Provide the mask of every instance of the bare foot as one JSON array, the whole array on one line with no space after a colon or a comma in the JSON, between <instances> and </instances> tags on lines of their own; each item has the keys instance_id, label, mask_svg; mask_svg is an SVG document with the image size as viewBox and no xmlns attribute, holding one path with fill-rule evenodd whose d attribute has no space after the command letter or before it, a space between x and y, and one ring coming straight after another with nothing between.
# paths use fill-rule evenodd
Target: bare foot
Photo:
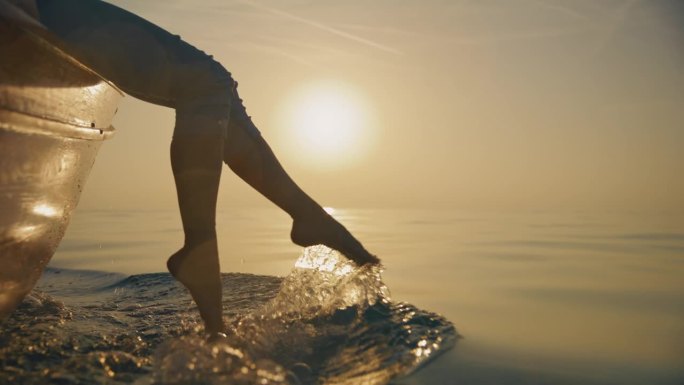
<instances>
[{"instance_id":1,"label":"bare foot","mask_svg":"<svg viewBox=\"0 0 684 385\"><path fill-rule=\"evenodd\" d=\"M369 253L353 235L341 224L322 209L309 216L294 219L291 234L292 241L296 244L305 247L322 244L338 251L361 267L366 264L377 264L381 262L377 257Z\"/></svg>"},{"instance_id":2,"label":"bare foot","mask_svg":"<svg viewBox=\"0 0 684 385\"><path fill-rule=\"evenodd\" d=\"M170 257L167 262L167 267L170 273L189 290L192 297L198 307L201 316L204 321L206 332L212 335L223 332L224 328L222 317L222 289L219 266L216 239L212 239L193 246L185 246Z\"/></svg>"}]
</instances>

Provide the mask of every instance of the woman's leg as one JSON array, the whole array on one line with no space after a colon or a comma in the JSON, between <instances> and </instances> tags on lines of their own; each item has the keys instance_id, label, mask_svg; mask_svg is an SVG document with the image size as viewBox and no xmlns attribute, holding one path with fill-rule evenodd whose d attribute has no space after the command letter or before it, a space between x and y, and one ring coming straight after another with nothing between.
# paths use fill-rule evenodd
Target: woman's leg
<instances>
[{"instance_id":1,"label":"woman's leg","mask_svg":"<svg viewBox=\"0 0 684 385\"><path fill-rule=\"evenodd\" d=\"M237 175L292 217L293 221L291 236L292 241L301 246L323 244L339 251L359 265L370 263L379 263L378 259L367 251L351 234L348 230L323 210L323 208L308 195L291 179L278 160L247 114L237 91L237 86L233 95L233 104L224 151L224 161Z\"/></svg>"},{"instance_id":2,"label":"woman's leg","mask_svg":"<svg viewBox=\"0 0 684 385\"><path fill-rule=\"evenodd\" d=\"M213 334L223 331L220 273L215 227L215 208L222 164L223 145L230 110L233 82L228 73L215 74L216 64L209 56L162 29L131 13L101 1L58 0L39 0L38 5L42 23L63 41L71 54L130 94L143 100L176 109L176 125L171 146L171 160L185 236L184 246L167 261L171 273L188 288L198 307L208 332Z\"/></svg>"},{"instance_id":3,"label":"woman's leg","mask_svg":"<svg viewBox=\"0 0 684 385\"><path fill-rule=\"evenodd\" d=\"M210 136L175 135L171 144L171 163L176 186L178 202L185 235L184 246L167 260L167 267L171 274L188 288L197 305L208 333L214 334L224 331L222 316L222 291L215 224L216 203L221 170L222 166L220 160L222 146L216 144L224 139Z\"/></svg>"},{"instance_id":4,"label":"woman's leg","mask_svg":"<svg viewBox=\"0 0 684 385\"><path fill-rule=\"evenodd\" d=\"M41 22L66 43L71 53L131 95L146 101L176 109L176 124L171 149L171 159L185 235L185 246L169 258L167 265L171 273L190 290L210 334L223 330L221 315L221 289L215 227L215 210L222 158L241 178L293 217L292 240L302 246L324 244L340 251L359 264L379 262L344 227L331 217L290 178L245 112L230 74L209 56L164 30L129 12L100 1L58 0L38 0Z\"/></svg>"}]
</instances>

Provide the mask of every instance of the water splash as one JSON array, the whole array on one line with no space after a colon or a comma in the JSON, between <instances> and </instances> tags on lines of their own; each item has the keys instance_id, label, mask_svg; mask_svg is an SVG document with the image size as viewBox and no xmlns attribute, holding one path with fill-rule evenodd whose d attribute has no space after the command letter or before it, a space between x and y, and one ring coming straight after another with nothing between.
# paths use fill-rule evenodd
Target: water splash
<instances>
[{"instance_id":1,"label":"water splash","mask_svg":"<svg viewBox=\"0 0 684 385\"><path fill-rule=\"evenodd\" d=\"M301 318L318 315L331 314L338 310L353 307L365 308L379 302L390 302L389 290L382 281L381 276L382 267L375 265L366 265L359 267L338 252L321 245L306 248L302 256L296 261L294 269L284 280L276 297L263 308L261 313L281 317L287 314L295 314Z\"/></svg>"},{"instance_id":2,"label":"water splash","mask_svg":"<svg viewBox=\"0 0 684 385\"><path fill-rule=\"evenodd\" d=\"M422 311L410 305L391 302L389 292L381 277L381 267L367 265L359 268L335 251L323 246L306 248L291 273L282 282L278 293L261 308L232 321L229 339L218 345L219 349L229 349L232 353L230 363L237 364L228 371L233 379L237 369L257 383L322 384L383 384L400 375L409 373L452 345L457 335L451 324L440 316ZM194 361L183 361L182 366L175 362L167 368L160 367L164 381L178 383L191 379L197 381L195 369L169 376L169 371L176 371L178 367L194 367ZM221 365L221 359L208 353L210 348L202 344L207 362L211 362L211 368L200 368L199 373L207 373ZM181 345L164 352L165 356L184 353L190 350L187 345ZM205 375L201 381L208 381Z\"/></svg>"},{"instance_id":3,"label":"water splash","mask_svg":"<svg viewBox=\"0 0 684 385\"><path fill-rule=\"evenodd\" d=\"M392 379L409 373L452 346L458 336L452 324L439 315L423 311L411 305L392 301L378 266L357 267L338 253L322 246L305 249L290 274L284 278L224 273L224 312L229 323L229 338L209 344L203 339L201 323L187 293L167 274L146 274L123 278L98 272L48 271L34 294L0 327L0 359L5 369L0 375L0 383L44 383L50 381L66 384L88 384L93 382L151 384L386 384Z\"/></svg>"}]
</instances>

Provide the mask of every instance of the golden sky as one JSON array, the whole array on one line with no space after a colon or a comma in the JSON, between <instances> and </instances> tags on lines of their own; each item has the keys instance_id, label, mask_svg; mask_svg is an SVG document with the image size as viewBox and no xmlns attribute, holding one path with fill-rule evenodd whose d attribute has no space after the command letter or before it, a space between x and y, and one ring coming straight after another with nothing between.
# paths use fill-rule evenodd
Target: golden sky
<instances>
[{"instance_id":1,"label":"golden sky","mask_svg":"<svg viewBox=\"0 0 684 385\"><path fill-rule=\"evenodd\" d=\"M234 74L248 111L291 175L323 205L338 207L407 207L606 208L684 211L684 5L681 1L581 0L500 0L330 1L277 0L144 1L120 0L111 2L151 20L212 55ZM175 192L167 153L173 127L173 111L125 97L115 121L118 135L104 144L82 197L82 208L175 208ZM225 168L220 195L220 206L269 204ZM306 122L330 122L350 137L315 138L319 143L336 142L340 145L323 148L307 140L315 126Z\"/></svg>"}]
</instances>

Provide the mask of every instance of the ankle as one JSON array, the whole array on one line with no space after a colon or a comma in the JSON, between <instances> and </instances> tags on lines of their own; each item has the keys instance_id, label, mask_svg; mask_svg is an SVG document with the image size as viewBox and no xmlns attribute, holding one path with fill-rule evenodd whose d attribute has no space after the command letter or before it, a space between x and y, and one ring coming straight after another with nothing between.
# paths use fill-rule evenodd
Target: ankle
<instances>
[{"instance_id":1,"label":"ankle","mask_svg":"<svg viewBox=\"0 0 684 385\"><path fill-rule=\"evenodd\" d=\"M289 213L293 221L309 222L313 220L315 221L328 216L327 212L319 205L314 202L307 202L307 204L304 204Z\"/></svg>"},{"instance_id":2,"label":"ankle","mask_svg":"<svg viewBox=\"0 0 684 385\"><path fill-rule=\"evenodd\" d=\"M204 243L211 242L217 242L217 235L215 229L210 230L196 231L190 231L186 230L185 233L184 248L193 248L198 246Z\"/></svg>"}]
</instances>

